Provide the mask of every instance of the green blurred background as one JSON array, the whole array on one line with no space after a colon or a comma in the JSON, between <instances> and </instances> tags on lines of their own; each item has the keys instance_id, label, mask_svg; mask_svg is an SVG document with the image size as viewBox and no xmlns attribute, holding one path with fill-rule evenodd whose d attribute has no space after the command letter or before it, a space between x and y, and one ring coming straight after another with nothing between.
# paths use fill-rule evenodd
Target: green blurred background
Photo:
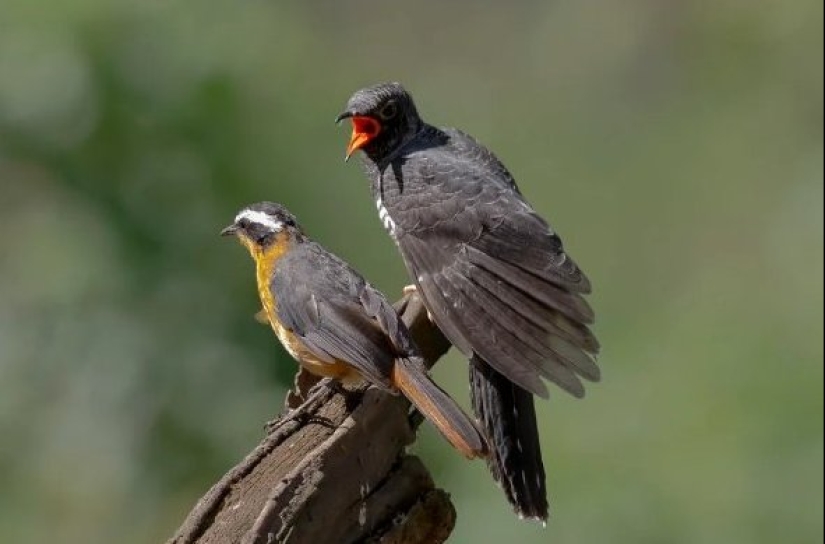
<instances>
[{"instance_id":1,"label":"green blurred background","mask_svg":"<svg viewBox=\"0 0 825 544\"><path fill-rule=\"evenodd\" d=\"M823 541L823 46L822 1L542 2L416 2L414 10L379 2L212 0L166 2L0 0L0 541L11 543L158 543L171 535L200 494L259 441L263 423L278 410L295 366L268 331L251 318L258 307L251 262L239 246L216 235L244 203L266 199L282 201L298 215L307 230L397 299L407 274L381 226L359 166L342 162L349 129L332 124L352 90L381 80L401 80L413 93L427 120L462 127L490 146L512 170L532 204L549 219L594 282L604 380L579 402L557 393L539 407L553 512L548 528L516 520L482 464L464 462L427 426L415 448L455 500L459 518L452 542L802 543ZM466 364L452 353L435 371L440 381L466 404Z\"/></svg>"}]
</instances>

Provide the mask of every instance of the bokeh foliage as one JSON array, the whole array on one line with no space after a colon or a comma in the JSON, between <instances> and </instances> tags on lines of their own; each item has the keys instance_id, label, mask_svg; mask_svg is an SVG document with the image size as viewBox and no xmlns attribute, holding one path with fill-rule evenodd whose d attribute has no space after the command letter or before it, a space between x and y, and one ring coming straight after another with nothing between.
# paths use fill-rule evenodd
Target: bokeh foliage
<instances>
[{"instance_id":1,"label":"bokeh foliage","mask_svg":"<svg viewBox=\"0 0 825 544\"><path fill-rule=\"evenodd\" d=\"M427 119L464 128L493 148L511 168L531 202L548 217L593 280L605 379L581 402L557 394L539 406L554 513L547 530L515 519L481 464L461 461L429 428L415 447L457 504L459 519L454 542L822 542L823 212L822 3L725 0L714 2L417 2L406 7L378 2L293 2L218 0L163 2L0 0L0 542L155 543L169 536L202 491L256 443L263 424L279 407L295 365L251 315L257 310L251 264L241 249L216 235L242 204L265 199L282 201L297 214L311 234L345 257L394 298L407 278L396 253L380 226L359 167L341 162L348 131L331 124L352 89L390 78L406 83ZM439 380L466 403L466 364L453 354L436 369Z\"/></svg>"}]
</instances>

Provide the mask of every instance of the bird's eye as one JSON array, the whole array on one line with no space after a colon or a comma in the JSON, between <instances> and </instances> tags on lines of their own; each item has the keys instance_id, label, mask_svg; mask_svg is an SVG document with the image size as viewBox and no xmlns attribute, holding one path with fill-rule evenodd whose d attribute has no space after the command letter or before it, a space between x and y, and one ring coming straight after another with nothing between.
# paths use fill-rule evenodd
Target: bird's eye
<instances>
[{"instance_id":1,"label":"bird's eye","mask_svg":"<svg viewBox=\"0 0 825 544\"><path fill-rule=\"evenodd\" d=\"M395 101L389 101L379 112L380 117L385 120L388 120L396 116L397 112L397 106Z\"/></svg>"}]
</instances>

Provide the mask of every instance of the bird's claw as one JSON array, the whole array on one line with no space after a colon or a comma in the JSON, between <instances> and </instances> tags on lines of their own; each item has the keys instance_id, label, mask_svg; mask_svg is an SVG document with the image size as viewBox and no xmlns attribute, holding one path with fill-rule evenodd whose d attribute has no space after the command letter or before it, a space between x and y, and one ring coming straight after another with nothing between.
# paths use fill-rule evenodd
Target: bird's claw
<instances>
[{"instance_id":1,"label":"bird's claw","mask_svg":"<svg viewBox=\"0 0 825 544\"><path fill-rule=\"evenodd\" d=\"M408 296L418 293L418 289L415 284L411 284L403 287L402 291L403 295ZM427 309L427 317L429 321L434 323L434 321L431 313Z\"/></svg>"}]
</instances>

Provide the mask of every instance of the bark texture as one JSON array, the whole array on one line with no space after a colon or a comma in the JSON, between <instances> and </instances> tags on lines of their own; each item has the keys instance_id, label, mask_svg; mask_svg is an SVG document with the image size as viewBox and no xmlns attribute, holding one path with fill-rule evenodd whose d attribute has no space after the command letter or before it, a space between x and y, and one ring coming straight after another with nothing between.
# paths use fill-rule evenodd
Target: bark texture
<instances>
[{"instance_id":1,"label":"bark texture","mask_svg":"<svg viewBox=\"0 0 825 544\"><path fill-rule=\"evenodd\" d=\"M316 389L309 402L303 402L316 379L301 371L296 377L295 389L288 394L286 411L268 426L268 433L259 445L215 484L198 502L168 544L371 543L394 544L436 544L446 541L454 526L455 511L446 492L436 489L428 471L418 458L405 453L406 446L412 443L421 418L402 396L394 396L363 386L352 389L320 387ZM449 349L449 343L429 320L420 298L412 292L397 303L396 307L430 366Z\"/></svg>"}]
</instances>

